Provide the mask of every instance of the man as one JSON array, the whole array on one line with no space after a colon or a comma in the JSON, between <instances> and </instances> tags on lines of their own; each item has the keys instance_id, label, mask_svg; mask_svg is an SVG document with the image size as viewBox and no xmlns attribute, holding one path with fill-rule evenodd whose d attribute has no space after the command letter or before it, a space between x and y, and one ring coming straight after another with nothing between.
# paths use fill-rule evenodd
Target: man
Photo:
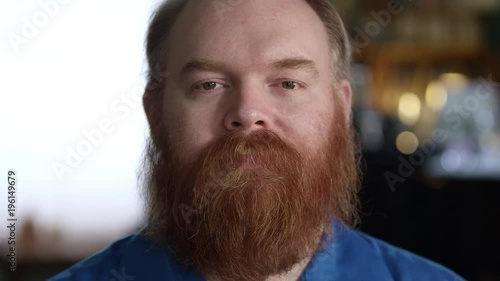
<instances>
[{"instance_id":1,"label":"man","mask_svg":"<svg viewBox=\"0 0 500 281\"><path fill-rule=\"evenodd\" d=\"M349 83L350 45L341 20L327 0L269 0L231 1L231 5L209 0L170 0L159 7L153 16L148 33L146 48L149 66L149 83L144 96L144 105L151 132L145 168L148 223L140 233L119 241L104 251L74 266L50 280L208 280L212 281L331 280L464 280L445 268L349 228L356 223L357 195L359 183L350 119L351 88Z\"/></svg>"}]
</instances>

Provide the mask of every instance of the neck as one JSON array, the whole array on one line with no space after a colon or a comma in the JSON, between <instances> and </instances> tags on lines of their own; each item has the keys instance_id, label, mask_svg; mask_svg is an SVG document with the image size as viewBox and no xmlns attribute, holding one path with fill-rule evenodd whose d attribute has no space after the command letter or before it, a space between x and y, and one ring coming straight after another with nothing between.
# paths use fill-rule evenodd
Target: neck
<instances>
[{"instance_id":1,"label":"neck","mask_svg":"<svg viewBox=\"0 0 500 281\"><path fill-rule=\"evenodd\" d=\"M262 281L298 281L302 275L305 269L309 263L312 257L313 256L309 256L309 257L294 265L292 269L288 272L276 275L270 276L266 279ZM207 281L219 281L221 280L214 276L207 278Z\"/></svg>"},{"instance_id":2,"label":"neck","mask_svg":"<svg viewBox=\"0 0 500 281\"><path fill-rule=\"evenodd\" d=\"M311 257L308 257L308 258L296 264L290 271L280 275L271 276L265 281L298 281L302 275L309 262L311 259Z\"/></svg>"},{"instance_id":3,"label":"neck","mask_svg":"<svg viewBox=\"0 0 500 281\"><path fill-rule=\"evenodd\" d=\"M322 227L320 231L315 235L316 241L314 248L310 250L310 254L305 258L301 261L295 264L292 269L287 272L275 275L269 276L263 281L298 281L303 274L307 266L318 250L320 246L324 227ZM206 279L208 281L221 281L221 279L216 276L207 276ZM243 281L242 279L238 281Z\"/></svg>"}]
</instances>

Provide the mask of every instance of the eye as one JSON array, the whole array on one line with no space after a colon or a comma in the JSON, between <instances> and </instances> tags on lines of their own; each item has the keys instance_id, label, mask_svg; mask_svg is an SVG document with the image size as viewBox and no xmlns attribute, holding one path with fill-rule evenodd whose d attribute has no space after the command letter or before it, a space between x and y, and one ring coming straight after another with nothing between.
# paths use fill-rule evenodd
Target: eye
<instances>
[{"instance_id":1,"label":"eye","mask_svg":"<svg viewBox=\"0 0 500 281\"><path fill-rule=\"evenodd\" d=\"M281 83L281 86L285 89L292 90L296 89L300 87L300 84L296 82L292 81L285 81Z\"/></svg>"},{"instance_id":2,"label":"eye","mask_svg":"<svg viewBox=\"0 0 500 281\"><path fill-rule=\"evenodd\" d=\"M212 81L208 81L196 85L193 87L197 90L203 90L207 91L214 90L219 88L224 87L222 84Z\"/></svg>"}]
</instances>

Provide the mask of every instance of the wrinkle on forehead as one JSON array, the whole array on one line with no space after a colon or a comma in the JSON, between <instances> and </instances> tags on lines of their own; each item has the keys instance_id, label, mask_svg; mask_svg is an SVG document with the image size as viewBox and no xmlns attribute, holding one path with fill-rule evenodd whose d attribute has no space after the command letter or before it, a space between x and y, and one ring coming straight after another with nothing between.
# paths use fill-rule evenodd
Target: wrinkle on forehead
<instances>
[{"instance_id":1,"label":"wrinkle on forehead","mask_svg":"<svg viewBox=\"0 0 500 281\"><path fill-rule=\"evenodd\" d=\"M196 0L188 3L174 25L168 44L169 56L169 63L177 61L177 67L181 67L187 60L198 58L229 62L241 61L246 58L256 65L262 65L268 62L286 57L303 56L308 58L320 53L330 56L327 32L321 20L307 2L302 0L242 0L228 1ZM317 56L316 63L320 60L324 61L325 57ZM180 61L182 56L187 56L184 61ZM218 10L222 7L227 7L222 11Z\"/></svg>"}]
</instances>

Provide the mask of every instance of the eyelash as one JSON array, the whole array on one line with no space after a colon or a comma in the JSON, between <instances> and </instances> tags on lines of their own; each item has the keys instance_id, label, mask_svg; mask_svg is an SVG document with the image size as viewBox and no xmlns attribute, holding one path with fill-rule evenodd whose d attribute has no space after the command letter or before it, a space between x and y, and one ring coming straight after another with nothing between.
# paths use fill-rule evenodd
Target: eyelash
<instances>
[{"instance_id":1,"label":"eyelash","mask_svg":"<svg viewBox=\"0 0 500 281\"><path fill-rule=\"evenodd\" d=\"M226 88L229 86L224 85L221 83L214 81L205 81L203 82L198 83L194 85L193 84L193 89L199 91L212 91L221 88ZM285 90L297 90L303 88L304 88L304 84L293 80L284 80L272 85L278 85ZM206 83L214 83L219 85L220 86L213 89L208 89L210 90L203 89L203 85ZM284 86L283 88L284 83L288 83L286 82L290 82L295 84L298 88L294 89L286 89Z\"/></svg>"},{"instance_id":2,"label":"eyelash","mask_svg":"<svg viewBox=\"0 0 500 281\"><path fill-rule=\"evenodd\" d=\"M296 90L300 89L304 87L302 83L292 80L286 80L282 81L276 84L282 87L283 89L288 90ZM289 83L287 82L293 83L295 84L297 88L293 89L288 89L284 87L283 88L284 84L285 83Z\"/></svg>"},{"instance_id":3,"label":"eyelash","mask_svg":"<svg viewBox=\"0 0 500 281\"><path fill-rule=\"evenodd\" d=\"M193 88L195 90L206 91L210 91L215 90L222 87L227 87L221 83L214 81L203 81L205 82L201 82L194 85ZM220 85L221 87L216 88L208 90L203 89L203 85L207 83L214 83Z\"/></svg>"}]
</instances>

